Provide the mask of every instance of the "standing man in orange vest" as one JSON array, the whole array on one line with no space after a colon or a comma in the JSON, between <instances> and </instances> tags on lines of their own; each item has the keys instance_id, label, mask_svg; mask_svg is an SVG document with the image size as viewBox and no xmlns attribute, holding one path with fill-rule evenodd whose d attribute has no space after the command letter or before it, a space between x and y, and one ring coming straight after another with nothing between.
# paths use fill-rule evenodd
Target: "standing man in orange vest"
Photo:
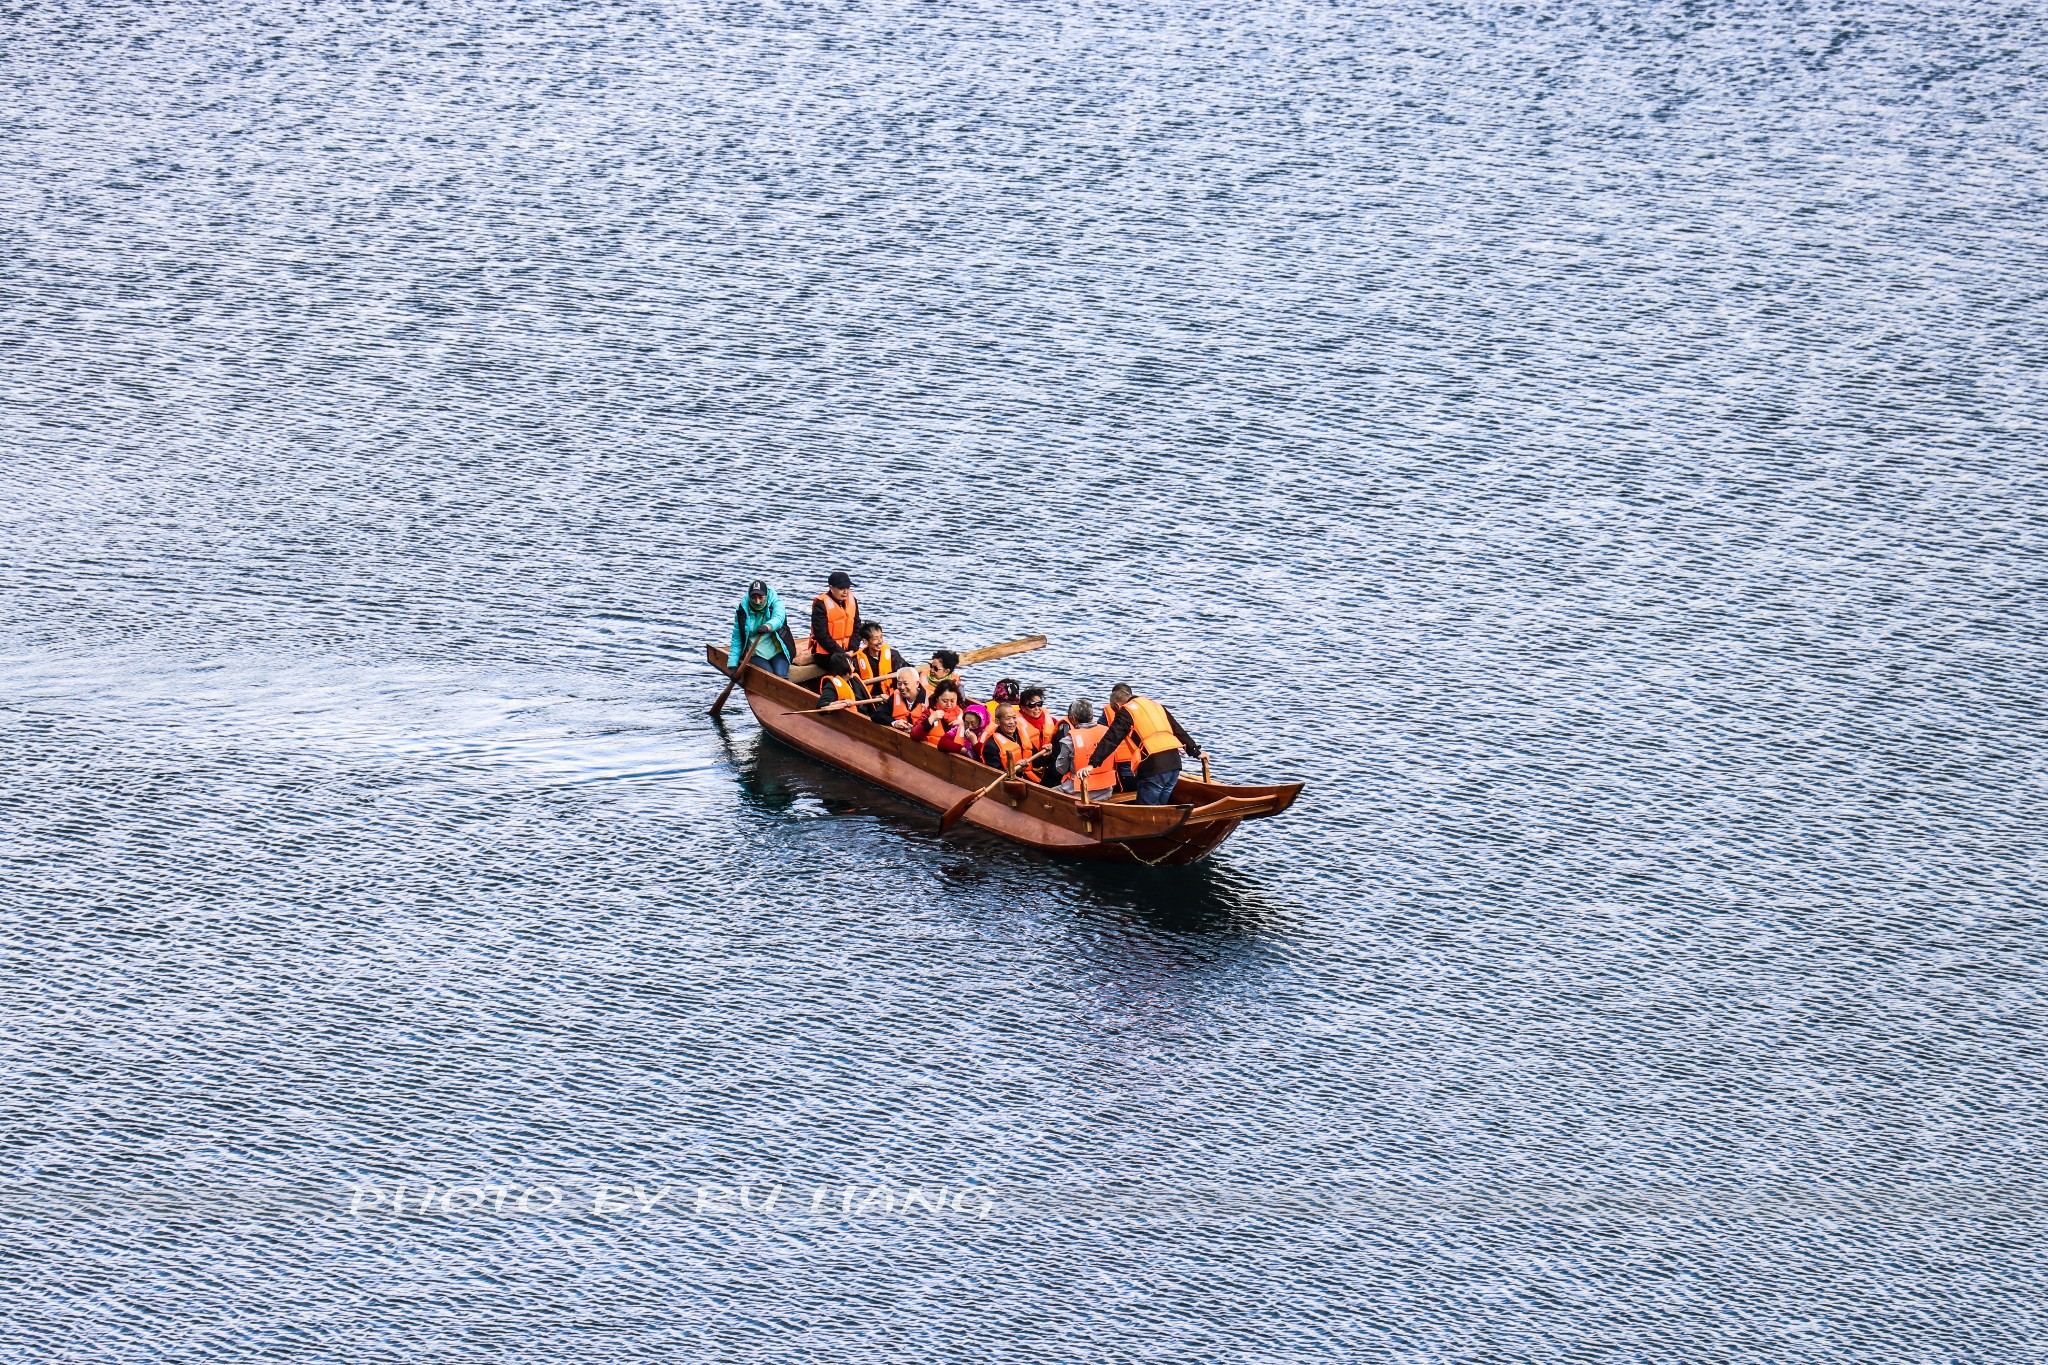
<instances>
[{"instance_id":1,"label":"standing man in orange vest","mask_svg":"<svg viewBox=\"0 0 2048 1365\"><path fill-rule=\"evenodd\" d=\"M835 652L852 654L860 635L861 622L858 602L852 591L852 580L845 571L836 571L829 576L827 591L815 597L812 604L810 642L814 655L821 662Z\"/></svg>"},{"instance_id":2,"label":"standing man in orange vest","mask_svg":"<svg viewBox=\"0 0 2048 1365\"><path fill-rule=\"evenodd\" d=\"M1111 757L1108 766L1114 773L1116 789L1135 792L1135 768L1139 757L1135 743L1127 736ZM1113 725L1117 717L1118 709L1114 702L1105 702L1099 718L1105 727Z\"/></svg>"},{"instance_id":3,"label":"standing man in orange vest","mask_svg":"<svg viewBox=\"0 0 2048 1365\"><path fill-rule=\"evenodd\" d=\"M1084 781L1091 770L1109 760L1126 737L1134 742L1139 755L1136 771L1136 799L1139 804L1168 804L1180 776L1182 751L1199 758L1200 748L1165 708L1151 699L1135 695L1127 684L1119 684L1112 689L1111 700L1117 711L1116 719L1098 741L1079 772Z\"/></svg>"}]
</instances>

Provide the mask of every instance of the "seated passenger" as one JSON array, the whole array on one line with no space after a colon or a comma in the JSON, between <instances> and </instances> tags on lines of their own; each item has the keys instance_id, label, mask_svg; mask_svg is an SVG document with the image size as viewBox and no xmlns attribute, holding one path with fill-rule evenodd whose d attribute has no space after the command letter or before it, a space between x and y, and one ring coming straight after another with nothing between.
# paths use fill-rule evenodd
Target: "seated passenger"
<instances>
[{"instance_id":1,"label":"seated passenger","mask_svg":"<svg viewBox=\"0 0 2048 1365\"><path fill-rule=\"evenodd\" d=\"M958 684L946 679L931 689L929 704L914 723L910 732L912 738L935 747L942 747L948 737L958 740L958 729L963 715Z\"/></svg>"},{"instance_id":2,"label":"seated passenger","mask_svg":"<svg viewBox=\"0 0 2048 1365\"><path fill-rule=\"evenodd\" d=\"M839 710L851 707L857 702L868 700L871 694L861 681L853 676L854 670L847 654L834 651L824 663L824 672L818 680L818 696L825 710Z\"/></svg>"},{"instance_id":3,"label":"seated passenger","mask_svg":"<svg viewBox=\"0 0 2048 1365\"><path fill-rule=\"evenodd\" d=\"M855 668L862 680L870 683L891 678L906 665L898 652L886 643L882 624L870 621L863 624L864 643L854 657Z\"/></svg>"},{"instance_id":4,"label":"seated passenger","mask_svg":"<svg viewBox=\"0 0 2048 1365\"><path fill-rule=\"evenodd\" d=\"M1107 732L1108 726L1095 724L1091 702L1084 698L1072 703L1068 710L1067 723L1061 728L1054 759L1054 770L1062 779L1058 789L1072 796L1079 793L1075 771ZM1112 765L1106 764L1077 780L1085 786L1091 800L1101 800L1113 793L1116 785L1116 774ZM1078 752L1082 756L1078 763L1075 756Z\"/></svg>"},{"instance_id":5,"label":"seated passenger","mask_svg":"<svg viewBox=\"0 0 2048 1365\"><path fill-rule=\"evenodd\" d=\"M1016 704L1019 699L1020 684L1015 678L1004 678L997 682L988 703L992 727L994 722L996 707L1004 703Z\"/></svg>"},{"instance_id":6,"label":"seated passenger","mask_svg":"<svg viewBox=\"0 0 2048 1365\"><path fill-rule=\"evenodd\" d=\"M952 736L942 741L939 746L943 752L955 753L980 761L986 734L986 713L978 706L963 707L960 724Z\"/></svg>"},{"instance_id":7,"label":"seated passenger","mask_svg":"<svg viewBox=\"0 0 2048 1365\"><path fill-rule=\"evenodd\" d=\"M1027 761L1030 756L1014 705L1005 702L997 707L995 727L984 739L981 761L991 767L1007 769L1015 765L1018 777L1033 778Z\"/></svg>"},{"instance_id":8,"label":"seated passenger","mask_svg":"<svg viewBox=\"0 0 2048 1365\"><path fill-rule=\"evenodd\" d=\"M888 706L879 703L867 709L877 721L884 722L899 730L908 732L927 708L928 704L926 693L920 684L916 670L906 666L896 672Z\"/></svg>"},{"instance_id":9,"label":"seated passenger","mask_svg":"<svg viewBox=\"0 0 2048 1365\"><path fill-rule=\"evenodd\" d=\"M959 675L959 655L954 650L934 650L929 663L920 670L927 687L936 687L940 682L952 681L961 686L961 695L963 703L967 700L963 681Z\"/></svg>"},{"instance_id":10,"label":"seated passenger","mask_svg":"<svg viewBox=\"0 0 2048 1365\"><path fill-rule=\"evenodd\" d=\"M1035 684L1022 689L1017 700L1020 726L1030 733L1030 747L1035 751L1050 748L1054 741L1060 722L1045 709L1045 689Z\"/></svg>"}]
</instances>

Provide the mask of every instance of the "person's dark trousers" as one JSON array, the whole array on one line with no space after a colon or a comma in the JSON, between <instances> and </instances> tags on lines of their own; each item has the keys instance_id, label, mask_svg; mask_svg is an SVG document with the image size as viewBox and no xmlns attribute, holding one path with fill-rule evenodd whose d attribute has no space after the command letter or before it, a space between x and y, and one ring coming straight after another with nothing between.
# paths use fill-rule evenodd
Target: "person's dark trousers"
<instances>
[{"instance_id":1,"label":"person's dark trousers","mask_svg":"<svg viewBox=\"0 0 2048 1365\"><path fill-rule=\"evenodd\" d=\"M1136 780L1136 804L1170 804L1173 791L1181 775L1178 769L1168 769L1156 774L1148 775L1140 774Z\"/></svg>"},{"instance_id":2,"label":"person's dark trousers","mask_svg":"<svg viewBox=\"0 0 2048 1365\"><path fill-rule=\"evenodd\" d=\"M757 653L749 662L775 674L780 678L787 679L790 674L790 662L786 655L779 652L772 658L763 658Z\"/></svg>"}]
</instances>

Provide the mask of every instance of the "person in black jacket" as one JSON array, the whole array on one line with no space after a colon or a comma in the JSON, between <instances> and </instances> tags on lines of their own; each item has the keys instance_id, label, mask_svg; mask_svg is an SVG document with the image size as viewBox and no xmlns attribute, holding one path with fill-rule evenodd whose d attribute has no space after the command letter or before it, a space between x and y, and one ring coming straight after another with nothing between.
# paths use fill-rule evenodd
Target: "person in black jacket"
<instances>
[{"instance_id":1,"label":"person in black jacket","mask_svg":"<svg viewBox=\"0 0 2048 1365\"><path fill-rule=\"evenodd\" d=\"M858 676L871 685L887 685L906 664L900 652L886 643L884 628L880 622L864 619L860 627L861 647L851 658Z\"/></svg>"},{"instance_id":2,"label":"person in black jacket","mask_svg":"<svg viewBox=\"0 0 2048 1365\"><path fill-rule=\"evenodd\" d=\"M835 652L826 660L817 688L821 706L830 709L850 709L855 703L869 700L872 694L857 675L847 655L842 652ZM857 713L866 711L870 708L857 708Z\"/></svg>"},{"instance_id":3,"label":"person in black jacket","mask_svg":"<svg viewBox=\"0 0 2048 1365\"><path fill-rule=\"evenodd\" d=\"M1160 705L1159 709L1179 747L1141 758L1136 768L1137 802L1141 804L1168 804L1182 768L1182 751L1199 758L1201 750L1170 712ZM1131 705L1135 694L1127 684L1118 684L1111 691L1111 702L1117 709L1117 717L1085 762L1084 772L1108 761L1122 742L1132 734L1134 717Z\"/></svg>"},{"instance_id":4,"label":"person in black jacket","mask_svg":"<svg viewBox=\"0 0 2048 1365\"><path fill-rule=\"evenodd\" d=\"M853 584L849 575L843 571L836 571L829 575L827 591L814 598L811 613L810 640L814 655L821 659L836 651L851 652L860 648L863 640L860 606L852 591ZM828 600L831 608L837 608L844 619L845 638L841 640L832 628L832 612L828 607Z\"/></svg>"}]
</instances>

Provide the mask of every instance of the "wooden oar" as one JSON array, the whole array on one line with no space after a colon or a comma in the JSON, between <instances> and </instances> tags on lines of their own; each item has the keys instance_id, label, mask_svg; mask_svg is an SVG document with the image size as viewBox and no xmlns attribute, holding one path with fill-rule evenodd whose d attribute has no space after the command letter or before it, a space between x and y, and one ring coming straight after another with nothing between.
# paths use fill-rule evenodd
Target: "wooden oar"
<instances>
[{"instance_id":1,"label":"wooden oar","mask_svg":"<svg viewBox=\"0 0 2048 1365\"><path fill-rule=\"evenodd\" d=\"M1014 763L1005 768L1004 772L984 787L959 799L942 814L938 831L943 835L953 827L973 804L1003 782L1014 775L1015 767Z\"/></svg>"},{"instance_id":2,"label":"wooden oar","mask_svg":"<svg viewBox=\"0 0 2048 1365\"><path fill-rule=\"evenodd\" d=\"M747 662L752 656L758 644L765 636L766 632L756 632L743 651L738 664L732 669L728 683L710 709L710 713L714 718L720 714L731 693L738 684Z\"/></svg>"},{"instance_id":3,"label":"wooden oar","mask_svg":"<svg viewBox=\"0 0 2048 1365\"><path fill-rule=\"evenodd\" d=\"M1046 647L1047 637L1043 635L1033 635L967 652L960 655L959 666L964 667L1037 650Z\"/></svg>"},{"instance_id":4,"label":"wooden oar","mask_svg":"<svg viewBox=\"0 0 2048 1365\"><path fill-rule=\"evenodd\" d=\"M786 714L799 715L821 714L856 707L880 704L892 700L894 696L893 691L884 695L863 700L854 700L807 710L792 711Z\"/></svg>"}]
</instances>

